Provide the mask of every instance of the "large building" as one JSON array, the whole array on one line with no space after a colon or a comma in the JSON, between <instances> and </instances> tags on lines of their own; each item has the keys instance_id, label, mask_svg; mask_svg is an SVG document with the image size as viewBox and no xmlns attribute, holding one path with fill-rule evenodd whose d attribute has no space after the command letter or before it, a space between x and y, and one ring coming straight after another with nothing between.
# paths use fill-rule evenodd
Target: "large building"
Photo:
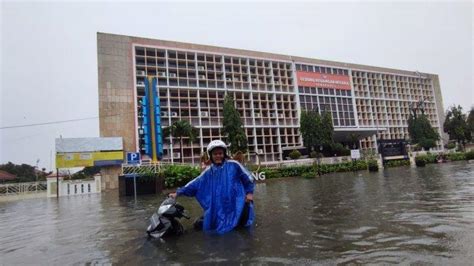
<instances>
[{"instance_id":1,"label":"large building","mask_svg":"<svg viewBox=\"0 0 474 266\"><path fill-rule=\"evenodd\" d=\"M331 112L337 141L346 142L352 132L359 136L361 149L376 149L378 139L408 139L407 121L411 104L423 100L425 111L432 125L439 133L444 119L444 112L438 76L431 74L276 54L178 42L151 39L102 33L98 33L98 62L100 133L102 137L123 137L125 151L139 151L143 154L150 154L150 147L160 152L160 156L163 161L199 162L199 158L210 140L221 138L220 132L223 116L223 100L226 93L232 95L245 127L250 150L259 154L260 158L267 162L284 160L282 151L302 146L302 139L299 132L299 117L302 110L312 109ZM170 125L176 120L187 120L199 130L199 136L194 143L184 145L183 152L172 138L162 139L159 129ZM148 77L155 78L153 85L148 83ZM155 102L145 100L153 94ZM151 110L155 111L151 120L148 116ZM443 147L440 141L438 148Z\"/></svg>"}]
</instances>

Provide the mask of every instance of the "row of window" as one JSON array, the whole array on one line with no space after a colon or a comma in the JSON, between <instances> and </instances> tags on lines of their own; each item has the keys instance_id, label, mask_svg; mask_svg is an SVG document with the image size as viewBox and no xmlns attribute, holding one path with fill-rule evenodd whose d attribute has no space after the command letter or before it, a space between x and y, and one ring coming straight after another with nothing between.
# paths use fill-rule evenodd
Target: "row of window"
<instances>
[{"instance_id":1,"label":"row of window","mask_svg":"<svg viewBox=\"0 0 474 266\"><path fill-rule=\"evenodd\" d=\"M329 67L318 66L302 64L296 64L296 70L299 71L313 72L317 73L326 74L343 75L348 76L348 70L344 69L335 68Z\"/></svg>"},{"instance_id":2,"label":"row of window","mask_svg":"<svg viewBox=\"0 0 474 266\"><path fill-rule=\"evenodd\" d=\"M298 89L299 93L304 94L326 95L346 96L351 96L353 91L349 90L345 90L328 88L324 88L306 87L298 87Z\"/></svg>"}]
</instances>

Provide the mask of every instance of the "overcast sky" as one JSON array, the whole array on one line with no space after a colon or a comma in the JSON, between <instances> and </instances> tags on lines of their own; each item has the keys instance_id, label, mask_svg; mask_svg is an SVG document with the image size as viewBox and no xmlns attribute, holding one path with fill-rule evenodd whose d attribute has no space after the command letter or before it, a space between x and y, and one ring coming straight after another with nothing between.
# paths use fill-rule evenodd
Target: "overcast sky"
<instances>
[{"instance_id":1,"label":"overcast sky","mask_svg":"<svg viewBox=\"0 0 474 266\"><path fill-rule=\"evenodd\" d=\"M450 105L459 104L467 111L474 102L473 61L473 4L469 1L452 3L408 2L388 3L361 2L331 3L227 3L121 3L34 3L1 1L1 60L0 127L98 116L98 86L96 32L103 32L262 51L386 67L439 74L445 109ZM9 162L34 164L40 158L39 166L50 169L55 137L99 137L99 123L97 118L78 122L0 130L0 163Z\"/></svg>"}]
</instances>

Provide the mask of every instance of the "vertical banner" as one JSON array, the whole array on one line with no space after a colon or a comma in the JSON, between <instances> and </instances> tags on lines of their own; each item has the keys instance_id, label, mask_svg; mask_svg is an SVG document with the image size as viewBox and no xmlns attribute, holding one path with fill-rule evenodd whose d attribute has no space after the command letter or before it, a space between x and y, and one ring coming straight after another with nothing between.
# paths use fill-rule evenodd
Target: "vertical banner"
<instances>
[{"instance_id":1,"label":"vertical banner","mask_svg":"<svg viewBox=\"0 0 474 266\"><path fill-rule=\"evenodd\" d=\"M148 93L149 111L150 122L151 142L151 157L153 162L157 162L156 131L155 102L154 98L155 94L155 92L154 94L155 89L153 86L153 77L148 77L147 80L148 87L147 89Z\"/></svg>"},{"instance_id":2,"label":"vertical banner","mask_svg":"<svg viewBox=\"0 0 474 266\"><path fill-rule=\"evenodd\" d=\"M153 78L152 84L153 84L152 89L154 104L155 132L156 157L157 156L160 161L163 155L163 148L161 120L161 110L160 106L159 89L157 85L157 79Z\"/></svg>"},{"instance_id":3,"label":"vertical banner","mask_svg":"<svg viewBox=\"0 0 474 266\"><path fill-rule=\"evenodd\" d=\"M151 157L152 157L151 140L150 120L149 95L149 84L148 79L145 79L145 97L142 98L142 104L143 122L144 140L145 150L145 154Z\"/></svg>"}]
</instances>

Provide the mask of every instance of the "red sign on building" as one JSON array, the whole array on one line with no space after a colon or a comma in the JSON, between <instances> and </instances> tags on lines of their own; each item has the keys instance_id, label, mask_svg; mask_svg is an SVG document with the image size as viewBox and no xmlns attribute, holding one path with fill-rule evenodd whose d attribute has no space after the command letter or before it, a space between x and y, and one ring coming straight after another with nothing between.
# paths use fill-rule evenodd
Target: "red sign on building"
<instances>
[{"instance_id":1,"label":"red sign on building","mask_svg":"<svg viewBox=\"0 0 474 266\"><path fill-rule=\"evenodd\" d=\"M299 86L313 87L327 88L347 90L351 90L351 88L349 76L342 75L328 74L324 74L312 72L300 71L296 71L297 78L297 82Z\"/></svg>"}]
</instances>

